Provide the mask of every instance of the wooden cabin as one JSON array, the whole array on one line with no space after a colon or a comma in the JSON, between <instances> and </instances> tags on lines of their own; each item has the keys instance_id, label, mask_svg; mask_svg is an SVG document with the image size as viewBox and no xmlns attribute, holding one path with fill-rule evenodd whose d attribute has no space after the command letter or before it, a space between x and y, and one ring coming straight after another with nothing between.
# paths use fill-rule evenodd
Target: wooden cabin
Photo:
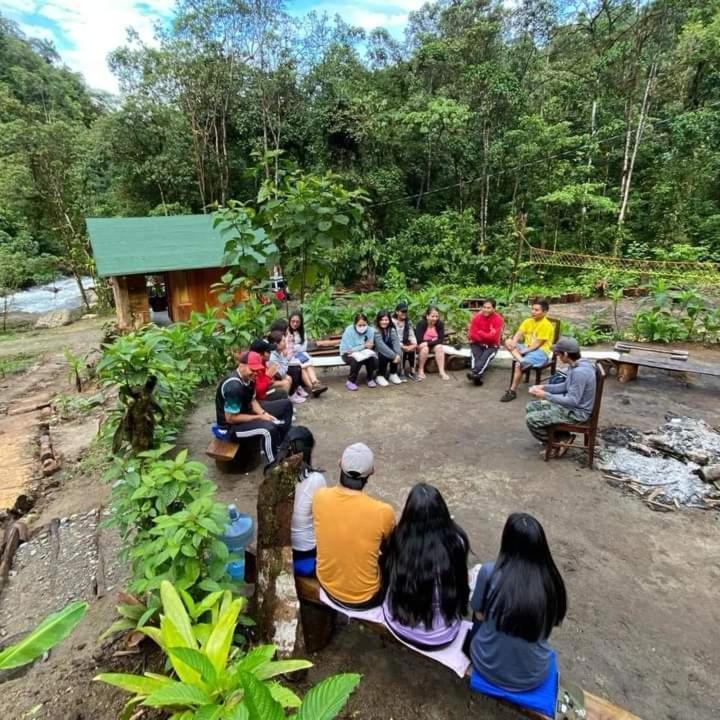
<instances>
[{"instance_id":1,"label":"wooden cabin","mask_svg":"<svg viewBox=\"0 0 720 720\"><path fill-rule=\"evenodd\" d=\"M212 228L212 215L182 215L176 216L117 218L87 218L87 226L98 275L111 280L119 328L125 330L139 327L154 319L155 313L151 310L150 293L153 283L164 286L167 300L167 316L170 321L186 321L192 311L204 311L206 307L220 306L217 296L210 291L210 286L219 281L223 273L224 242L218 230Z\"/></svg>"}]
</instances>

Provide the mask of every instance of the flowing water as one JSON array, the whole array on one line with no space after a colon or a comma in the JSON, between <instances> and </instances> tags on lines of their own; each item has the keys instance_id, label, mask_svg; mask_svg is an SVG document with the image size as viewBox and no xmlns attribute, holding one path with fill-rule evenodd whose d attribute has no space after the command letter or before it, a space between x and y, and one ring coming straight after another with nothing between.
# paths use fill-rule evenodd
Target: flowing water
<instances>
[{"instance_id":1,"label":"flowing water","mask_svg":"<svg viewBox=\"0 0 720 720\"><path fill-rule=\"evenodd\" d=\"M75 278L62 277L51 283L40 286L35 286L15 294L11 301L10 312L44 313L54 310L79 308L82 304L82 299ZM88 288L93 286L92 278L86 277L82 279L83 287Z\"/></svg>"}]
</instances>

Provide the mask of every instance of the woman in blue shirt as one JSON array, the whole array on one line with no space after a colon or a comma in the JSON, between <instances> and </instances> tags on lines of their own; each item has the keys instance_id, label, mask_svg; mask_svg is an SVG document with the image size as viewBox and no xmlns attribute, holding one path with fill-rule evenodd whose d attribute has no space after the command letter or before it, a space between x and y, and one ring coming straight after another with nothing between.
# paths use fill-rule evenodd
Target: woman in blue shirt
<instances>
[{"instance_id":1,"label":"woman in blue shirt","mask_svg":"<svg viewBox=\"0 0 720 720\"><path fill-rule=\"evenodd\" d=\"M357 380L360 369L365 366L367 374L367 385L371 388L376 387L375 377L378 365L377 355L374 351L374 329L369 326L367 315L358 312L354 317L353 323L347 327L343 333L340 344L340 352L342 360L350 367L346 388L352 391L358 390Z\"/></svg>"},{"instance_id":2,"label":"woman in blue shirt","mask_svg":"<svg viewBox=\"0 0 720 720\"><path fill-rule=\"evenodd\" d=\"M523 692L540 686L546 679L551 666L552 650L548 642L552 629L563 621L567 608L567 597L564 583L550 552L543 528L535 518L525 513L514 513L509 516L503 531L500 552L496 562L482 564L470 604L475 613L475 619L469 653L474 669L489 682L510 692Z\"/></svg>"}]
</instances>

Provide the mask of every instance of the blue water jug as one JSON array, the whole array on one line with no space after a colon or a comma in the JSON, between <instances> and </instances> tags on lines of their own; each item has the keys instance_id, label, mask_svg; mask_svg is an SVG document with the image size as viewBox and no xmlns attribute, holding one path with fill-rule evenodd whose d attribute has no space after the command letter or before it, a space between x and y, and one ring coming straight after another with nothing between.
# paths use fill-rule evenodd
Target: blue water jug
<instances>
[{"instance_id":1,"label":"blue water jug","mask_svg":"<svg viewBox=\"0 0 720 720\"><path fill-rule=\"evenodd\" d=\"M225 527L225 532L220 538L227 547L230 553L237 555L237 559L231 561L226 565L226 569L232 580L237 581L245 580L245 547L252 541L254 534L254 522L251 516L239 512L234 504L229 504L228 509L229 522Z\"/></svg>"}]
</instances>

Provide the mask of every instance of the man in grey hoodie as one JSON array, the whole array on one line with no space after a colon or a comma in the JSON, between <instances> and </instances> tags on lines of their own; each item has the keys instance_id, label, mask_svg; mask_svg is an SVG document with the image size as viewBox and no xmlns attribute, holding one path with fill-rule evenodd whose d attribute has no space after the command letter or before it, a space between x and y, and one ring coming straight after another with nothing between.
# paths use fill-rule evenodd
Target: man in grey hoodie
<instances>
[{"instance_id":1,"label":"man in grey hoodie","mask_svg":"<svg viewBox=\"0 0 720 720\"><path fill-rule=\"evenodd\" d=\"M586 422L592 413L595 398L596 382L595 369L591 361L581 358L579 343L573 337L561 337L552 349L561 363L568 365L566 378L564 382L530 386L529 393L536 399L528 403L526 410L526 423L531 434L541 442L545 443L548 438L548 426L560 423ZM558 436L560 441L572 443L574 436L567 432L564 437Z\"/></svg>"}]
</instances>

